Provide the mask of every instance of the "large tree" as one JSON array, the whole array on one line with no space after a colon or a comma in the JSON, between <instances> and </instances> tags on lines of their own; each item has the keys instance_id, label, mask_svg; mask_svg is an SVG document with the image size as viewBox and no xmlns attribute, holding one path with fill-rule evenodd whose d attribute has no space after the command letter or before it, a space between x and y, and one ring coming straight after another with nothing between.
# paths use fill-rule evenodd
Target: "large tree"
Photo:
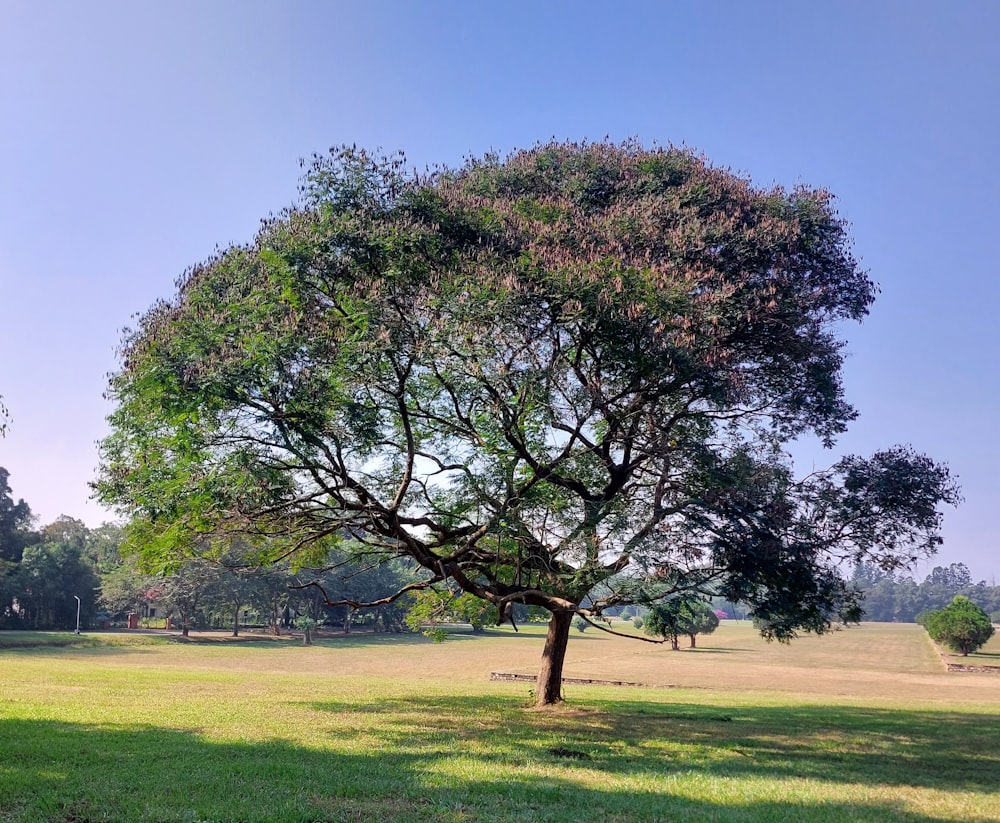
<instances>
[{"instance_id":1,"label":"large tree","mask_svg":"<svg viewBox=\"0 0 1000 823\"><path fill-rule=\"evenodd\" d=\"M895 568L935 549L941 503L958 496L945 468L905 448L841 460L831 469L796 479L783 447L809 434L830 445L856 414L841 393L842 323L865 316L877 289L852 257L844 225L823 189L764 190L686 150L556 143L423 174L407 172L403 161L345 149L315 159L305 175L302 204L266 221L253 244L228 248L182 275L176 296L152 307L125 339L109 392L117 404L103 449L99 496L131 518L132 539L151 562L168 565L204 544L203 535L235 533L262 546L259 561L340 540L382 557L404 556L422 570L404 590L443 584L482 598L506 616L517 602L552 613L536 692L541 705L561 700L561 672L572 618L636 601L651 603L687 590L745 601L769 635L784 638L858 616L857 597L837 571L846 558Z\"/></svg>"}]
</instances>

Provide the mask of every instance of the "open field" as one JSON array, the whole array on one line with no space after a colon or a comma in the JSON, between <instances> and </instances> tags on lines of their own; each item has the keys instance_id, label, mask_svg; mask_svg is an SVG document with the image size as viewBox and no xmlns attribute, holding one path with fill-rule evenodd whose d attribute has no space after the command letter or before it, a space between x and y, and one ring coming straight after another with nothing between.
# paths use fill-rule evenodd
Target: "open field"
<instances>
[{"instance_id":1,"label":"open field","mask_svg":"<svg viewBox=\"0 0 1000 823\"><path fill-rule=\"evenodd\" d=\"M566 676L631 680L665 688L567 686L568 706L546 713L525 709L530 683L490 682L490 671L533 672L542 646L541 627L457 636L438 646L418 636L357 636L327 639L308 649L290 640L224 641L221 636L184 643L153 635L85 637L90 646L7 648L14 642L46 642L46 638L0 634L0 821L26 821L568 821L1000 821L1000 675L948 673L921 628L877 623L783 646L764 644L747 624L724 623L714 635L698 639L702 649L679 651L588 631L571 637Z\"/></svg>"},{"instance_id":2,"label":"open field","mask_svg":"<svg viewBox=\"0 0 1000 823\"><path fill-rule=\"evenodd\" d=\"M966 656L957 653L953 653L946 649L941 650L945 655L949 663L954 663L973 666L985 666L1000 667L1000 630L997 630L993 637L979 650Z\"/></svg>"}]
</instances>

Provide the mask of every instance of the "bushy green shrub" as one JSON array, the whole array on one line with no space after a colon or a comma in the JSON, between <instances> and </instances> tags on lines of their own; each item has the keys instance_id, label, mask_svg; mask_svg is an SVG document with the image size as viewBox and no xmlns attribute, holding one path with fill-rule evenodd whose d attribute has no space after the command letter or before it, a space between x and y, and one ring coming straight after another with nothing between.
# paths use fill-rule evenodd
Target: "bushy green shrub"
<instances>
[{"instance_id":1,"label":"bushy green shrub","mask_svg":"<svg viewBox=\"0 0 1000 823\"><path fill-rule=\"evenodd\" d=\"M679 649L678 640L679 635L687 635L690 639L690 645L693 649L696 645L696 634L711 634L719 624L719 620L712 608L702 601L691 597L673 597L662 602L651 608L647 613L644 628L645 633L651 636L659 636L670 641L674 650Z\"/></svg>"},{"instance_id":2,"label":"bushy green shrub","mask_svg":"<svg viewBox=\"0 0 1000 823\"><path fill-rule=\"evenodd\" d=\"M954 598L950 604L943 609L928 613L923 624L932 639L965 656L977 650L991 638L995 631L988 615L967 597L959 595Z\"/></svg>"}]
</instances>

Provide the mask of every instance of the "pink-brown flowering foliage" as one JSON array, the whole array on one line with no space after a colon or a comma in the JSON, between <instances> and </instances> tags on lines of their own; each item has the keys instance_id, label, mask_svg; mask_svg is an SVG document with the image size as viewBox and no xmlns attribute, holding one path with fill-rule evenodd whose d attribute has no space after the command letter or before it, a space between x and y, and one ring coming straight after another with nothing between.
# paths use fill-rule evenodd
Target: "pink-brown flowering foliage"
<instances>
[{"instance_id":1,"label":"pink-brown flowering foliage","mask_svg":"<svg viewBox=\"0 0 1000 823\"><path fill-rule=\"evenodd\" d=\"M958 498L946 469L904 447L841 462L831 470L797 480L782 448L792 438L811 434L830 444L856 415L841 391L842 323L865 316L877 289L851 255L846 229L823 189L764 189L683 149L646 149L639 145L551 143L504 158L489 156L424 174L408 172L403 160L350 149L315 158L305 174L302 205L267 221L253 244L229 248L183 275L176 296L153 307L126 338L110 392L116 402L97 491L131 517L133 540L149 558L170 561L211 534L238 533L259 548L259 562L349 539L356 550L409 558L417 571L408 589L450 585L491 602L502 616L517 602L553 612L555 669L574 613L593 616L610 606L655 601L682 590L717 593L747 602L768 634L781 638L857 615L856 597L836 571L841 559L866 557L890 568L932 550L938 541L939 503Z\"/></svg>"}]
</instances>

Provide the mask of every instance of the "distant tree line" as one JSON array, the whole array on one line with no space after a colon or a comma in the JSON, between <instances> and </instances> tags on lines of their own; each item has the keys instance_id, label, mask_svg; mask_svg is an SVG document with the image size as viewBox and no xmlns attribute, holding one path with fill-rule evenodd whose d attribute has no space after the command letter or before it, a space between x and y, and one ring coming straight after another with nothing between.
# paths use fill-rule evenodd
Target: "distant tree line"
<instances>
[{"instance_id":1,"label":"distant tree line","mask_svg":"<svg viewBox=\"0 0 1000 823\"><path fill-rule=\"evenodd\" d=\"M79 613L81 624L93 622L97 608L96 593L100 583L99 571L107 554L117 546L118 530L114 527L102 527L90 531L82 522L63 516L52 523L37 529L29 507L24 500L14 500L8 481L10 473L0 466L0 627L40 629L54 628L71 630L76 626L78 605L74 595L80 598Z\"/></svg>"},{"instance_id":2,"label":"distant tree line","mask_svg":"<svg viewBox=\"0 0 1000 823\"><path fill-rule=\"evenodd\" d=\"M852 585L864 592L864 620L888 622L918 622L923 613L943 609L951 603L956 596L965 596L988 614L994 622L1000 622L1000 586L989 585L984 581L974 582L971 574L965 563L953 563L948 566L936 566L919 584L910 575L882 571L871 564L860 564L855 567L852 577Z\"/></svg>"},{"instance_id":3,"label":"distant tree line","mask_svg":"<svg viewBox=\"0 0 1000 823\"><path fill-rule=\"evenodd\" d=\"M81 628L126 624L131 613L148 625L161 625L168 616L179 631L226 628L237 634L248 621L278 634L301 617L346 631L362 626L379 631L397 631L448 622L468 623L477 631L500 620L496 610L485 603L442 588L368 609L324 605L326 600L370 602L405 585L412 572L403 563L369 564L333 548L315 558L313 566L293 569L287 562L261 568L250 560L250 548L233 542L207 559L204 552L166 572L152 573L140 569L135 558L121 556L122 528L112 523L89 529L82 521L63 516L39 528L26 501L13 499L8 471L0 466L0 628L72 630L76 625L78 596ZM935 567L919 584L908 575L883 571L871 564L858 564L852 573L851 584L864 593L864 620L893 622L917 622L922 614L946 608L956 596L966 597L1000 623L1000 587L974 581L965 563ZM712 604L734 618L746 617L741 608L718 599ZM625 619L647 612L638 606L607 611ZM519 623L537 618L531 609L519 606L512 615Z\"/></svg>"},{"instance_id":4,"label":"distant tree line","mask_svg":"<svg viewBox=\"0 0 1000 823\"><path fill-rule=\"evenodd\" d=\"M140 568L135 558L121 555L122 527L110 523L91 529L79 520L63 516L37 529L28 503L13 498L8 471L0 466L0 629L74 630L78 618L82 629L127 625L131 614L139 624L162 627L168 617L178 630L225 628L236 634L249 622L278 634L302 618L346 631L361 625L379 631L402 631L409 602L403 600L366 610L324 606L324 599L371 601L384 591L405 585L408 569L398 564L366 564L331 550L316 557L315 568L293 568L286 562L260 568L249 562L250 547L234 543L216 551L212 560L203 555L156 574Z\"/></svg>"}]
</instances>

